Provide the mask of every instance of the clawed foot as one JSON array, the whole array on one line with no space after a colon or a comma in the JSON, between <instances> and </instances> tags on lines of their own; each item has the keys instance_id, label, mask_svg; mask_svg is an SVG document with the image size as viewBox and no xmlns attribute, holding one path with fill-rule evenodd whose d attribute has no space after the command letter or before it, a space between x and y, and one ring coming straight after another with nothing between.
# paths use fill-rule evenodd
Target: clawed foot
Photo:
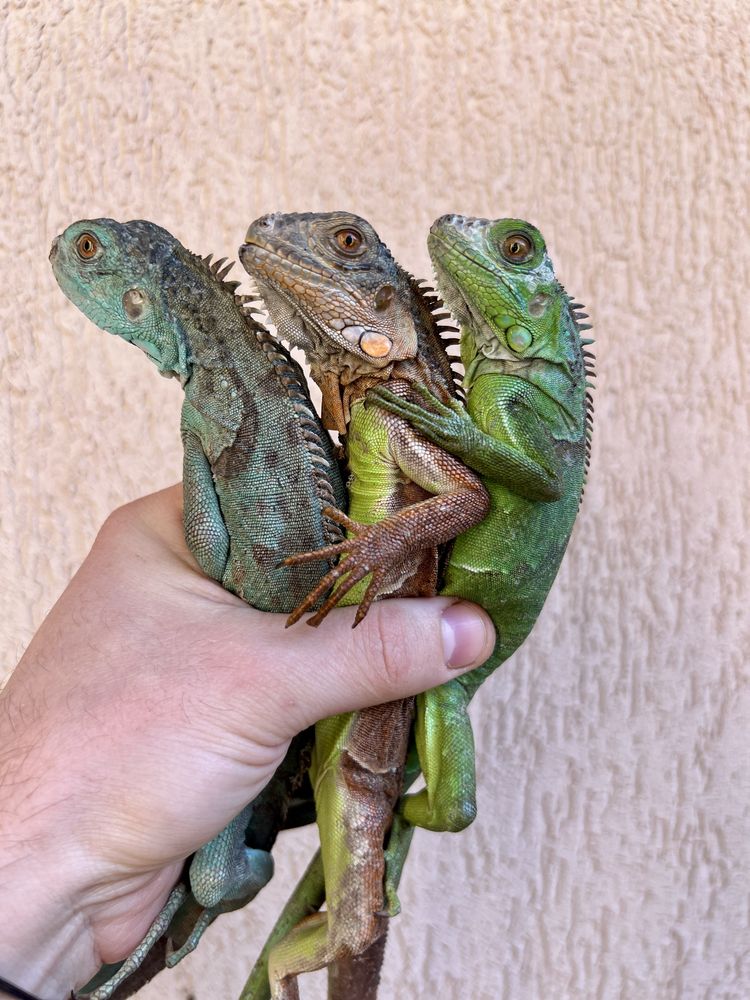
<instances>
[{"instance_id":1,"label":"clawed foot","mask_svg":"<svg viewBox=\"0 0 750 1000\"><path fill-rule=\"evenodd\" d=\"M416 429L420 431L433 442L449 451L453 451L453 445L473 429L473 421L461 402L455 398L444 402L423 385L412 384L409 389L423 398L425 404L415 403L383 386L372 387L367 394L367 403L372 402L384 409L406 420Z\"/></svg>"},{"instance_id":2,"label":"clawed foot","mask_svg":"<svg viewBox=\"0 0 750 1000\"><path fill-rule=\"evenodd\" d=\"M338 564L326 574L300 605L289 616L285 625L291 626L313 607L322 596L339 581L336 587L323 604L306 622L313 627L318 626L332 609L361 581L371 573L371 579L361 600L354 619L353 628L365 617L372 603L392 578L394 567L402 563L405 555L405 539L391 526L384 528L384 522L368 525L357 523L337 509L328 507L323 510L323 515L344 527L351 536L344 541L314 551L297 554L284 560L284 565L291 566L303 563L340 557Z\"/></svg>"}]
</instances>

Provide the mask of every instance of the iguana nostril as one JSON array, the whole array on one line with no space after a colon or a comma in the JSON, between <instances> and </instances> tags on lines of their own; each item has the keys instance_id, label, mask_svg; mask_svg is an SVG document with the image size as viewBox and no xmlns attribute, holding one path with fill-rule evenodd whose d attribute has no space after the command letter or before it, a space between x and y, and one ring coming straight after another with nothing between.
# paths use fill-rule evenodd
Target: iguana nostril
<instances>
[{"instance_id":1,"label":"iguana nostril","mask_svg":"<svg viewBox=\"0 0 750 1000\"><path fill-rule=\"evenodd\" d=\"M49 259L53 261L59 252L60 236L56 236L52 242L49 254Z\"/></svg>"},{"instance_id":2,"label":"iguana nostril","mask_svg":"<svg viewBox=\"0 0 750 1000\"><path fill-rule=\"evenodd\" d=\"M246 243L253 243L253 236L257 234L269 235L274 230L276 218L276 213L263 215L251 223L246 233L245 240Z\"/></svg>"}]
</instances>

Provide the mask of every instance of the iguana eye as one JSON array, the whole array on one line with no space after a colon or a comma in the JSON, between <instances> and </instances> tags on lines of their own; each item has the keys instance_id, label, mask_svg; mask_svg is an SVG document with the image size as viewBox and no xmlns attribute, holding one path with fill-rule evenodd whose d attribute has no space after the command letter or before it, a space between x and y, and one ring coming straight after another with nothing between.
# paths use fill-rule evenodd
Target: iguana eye
<instances>
[{"instance_id":1,"label":"iguana eye","mask_svg":"<svg viewBox=\"0 0 750 1000\"><path fill-rule=\"evenodd\" d=\"M510 263L524 263L533 255L534 249L533 245L527 236L521 233L512 233L505 237L502 244L501 249L503 255Z\"/></svg>"},{"instance_id":2,"label":"iguana eye","mask_svg":"<svg viewBox=\"0 0 750 1000\"><path fill-rule=\"evenodd\" d=\"M84 260L89 260L94 256L99 248L99 243L95 237L88 233L83 233L78 238L75 244L76 250L80 258Z\"/></svg>"},{"instance_id":3,"label":"iguana eye","mask_svg":"<svg viewBox=\"0 0 750 1000\"><path fill-rule=\"evenodd\" d=\"M362 247L364 242L362 235L356 230L352 228L340 229L335 234L335 238L338 248L348 255L353 255L358 253Z\"/></svg>"}]
</instances>

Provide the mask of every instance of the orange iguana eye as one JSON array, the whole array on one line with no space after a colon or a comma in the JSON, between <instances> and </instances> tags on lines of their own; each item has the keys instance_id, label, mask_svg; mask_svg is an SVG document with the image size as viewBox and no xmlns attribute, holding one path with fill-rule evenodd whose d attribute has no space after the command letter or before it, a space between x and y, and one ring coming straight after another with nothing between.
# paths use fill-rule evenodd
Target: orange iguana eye
<instances>
[{"instance_id":1,"label":"orange iguana eye","mask_svg":"<svg viewBox=\"0 0 750 1000\"><path fill-rule=\"evenodd\" d=\"M533 254L534 248L532 242L523 233L514 233L505 237L502 244L502 251L503 255L509 262L516 263L525 263Z\"/></svg>"},{"instance_id":2,"label":"orange iguana eye","mask_svg":"<svg viewBox=\"0 0 750 1000\"><path fill-rule=\"evenodd\" d=\"M99 243L94 236L88 233L83 233L77 238L75 246L79 257L84 260L90 260L95 254L99 247Z\"/></svg>"},{"instance_id":3,"label":"orange iguana eye","mask_svg":"<svg viewBox=\"0 0 750 1000\"><path fill-rule=\"evenodd\" d=\"M362 235L356 230L352 228L347 228L335 232L335 238L338 246L345 254L354 254L358 252L364 243Z\"/></svg>"}]
</instances>

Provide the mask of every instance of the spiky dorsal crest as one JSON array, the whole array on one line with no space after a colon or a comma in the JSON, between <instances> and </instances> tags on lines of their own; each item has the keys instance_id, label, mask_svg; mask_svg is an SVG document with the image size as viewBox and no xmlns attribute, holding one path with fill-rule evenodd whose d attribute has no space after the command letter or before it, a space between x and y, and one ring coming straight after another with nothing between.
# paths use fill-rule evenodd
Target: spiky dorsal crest
<instances>
[{"instance_id":1,"label":"spiky dorsal crest","mask_svg":"<svg viewBox=\"0 0 750 1000\"><path fill-rule=\"evenodd\" d=\"M445 310L444 302L427 281L408 274L408 279L413 292L424 306L426 332L420 331L419 352L429 361L438 365L440 371L457 396L463 400L464 396L461 373L457 368L459 360L455 355L448 352L447 348L459 343L458 339L449 335L459 333L453 322L451 314Z\"/></svg>"},{"instance_id":2,"label":"spiky dorsal crest","mask_svg":"<svg viewBox=\"0 0 750 1000\"><path fill-rule=\"evenodd\" d=\"M579 336L584 362L584 370L586 378L586 390L584 399L585 411L585 457L584 488L590 464L591 444L593 428L594 401L591 393L595 386L590 380L596 377L594 353L586 348L594 344L594 339L581 336L582 332L592 329L592 325L583 321L590 317L584 310L584 306L568 297L569 312L574 322L575 328ZM583 488L579 499L583 499Z\"/></svg>"}]
</instances>

